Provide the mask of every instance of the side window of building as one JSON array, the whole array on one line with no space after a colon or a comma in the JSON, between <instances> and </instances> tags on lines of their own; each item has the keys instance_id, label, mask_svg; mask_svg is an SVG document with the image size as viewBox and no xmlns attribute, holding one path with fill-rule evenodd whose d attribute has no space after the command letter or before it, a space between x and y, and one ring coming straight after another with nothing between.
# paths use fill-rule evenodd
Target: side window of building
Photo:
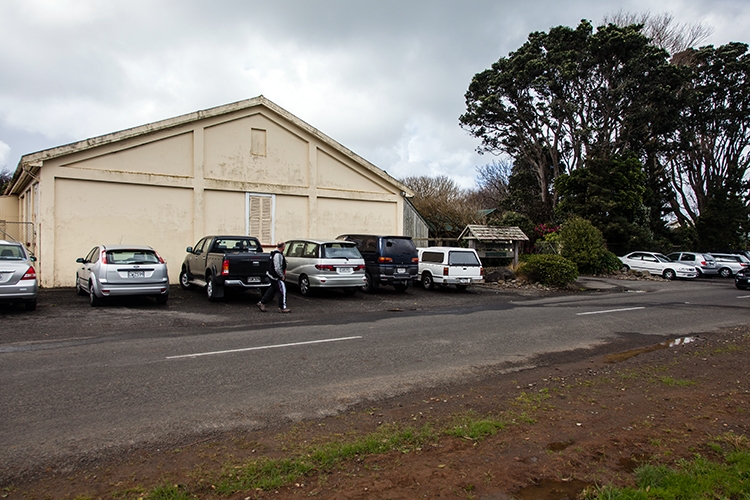
<instances>
[{"instance_id":1,"label":"side window of building","mask_svg":"<svg viewBox=\"0 0 750 500\"><path fill-rule=\"evenodd\" d=\"M273 238L274 196L272 195L247 193L247 206L248 222L247 227L249 235L257 237L262 243L270 245L274 243Z\"/></svg>"}]
</instances>

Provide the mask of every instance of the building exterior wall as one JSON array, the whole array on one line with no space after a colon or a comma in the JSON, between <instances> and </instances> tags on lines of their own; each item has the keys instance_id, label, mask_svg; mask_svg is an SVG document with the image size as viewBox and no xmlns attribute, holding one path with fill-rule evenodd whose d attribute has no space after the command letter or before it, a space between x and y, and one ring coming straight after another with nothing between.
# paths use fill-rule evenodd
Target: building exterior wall
<instances>
[{"instance_id":1,"label":"building exterior wall","mask_svg":"<svg viewBox=\"0 0 750 500\"><path fill-rule=\"evenodd\" d=\"M0 196L0 220L3 220L11 222L19 222L19 215L18 196Z\"/></svg>"},{"instance_id":2,"label":"building exterior wall","mask_svg":"<svg viewBox=\"0 0 750 500\"><path fill-rule=\"evenodd\" d=\"M150 244L167 260L171 283L176 283L186 248L208 233L252 234L249 229L259 227L251 207L264 206L262 223L271 225L258 236L264 245L297 237L331 238L346 232L403 233L403 199L400 184L366 165L352 153L305 124L272 107L257 105L152 130L137 134L91 147L84 147L36 161L41 154L31 155L39 183L16 202L20 219L38 222L38 272L42 287L74 286L76 258L84 256L95 244ZM12 204L2 203L0 209L12 214Z\"/></svg>"}]
</instances>

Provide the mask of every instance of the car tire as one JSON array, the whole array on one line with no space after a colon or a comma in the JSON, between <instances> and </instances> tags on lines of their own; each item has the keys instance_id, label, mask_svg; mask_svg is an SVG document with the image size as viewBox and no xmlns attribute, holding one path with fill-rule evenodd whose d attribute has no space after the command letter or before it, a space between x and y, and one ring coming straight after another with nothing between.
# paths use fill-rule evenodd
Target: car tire
<instances>
[{"instance_id":1,"label":"car tire","mask_svg":"<svg viewBox=\"0 0 750 500\"><path fill-rule=\"evenodd\" d=\"M86 295L86 291L81 287L80 282L78 275L77 273L76 275L76 283L75 287L76 293L79 296L84 296Z\"/></svg>"},{"instance_id":2,"label":"car tire","mask_svg":"<svg viewBox=\"0 0 750 500\"><path fill-rule=\"evenodd\" d=\"M455 285L457 290L460 292L462 292L466 291L468 287L467 285L466 285L459 284Z\"/></svg>"},{"instance_id":3,"label":"car tire","mask_svg":"<svg viewBox=\"0 0 750 500\"><path fill-rule=\"evenodd\" d=\"M32 311L36 310L37 304L37 299L32 299L24 302L25 310L28 311Z\"/></svg>"},{"instance_id":4,"label":"car tire","mask_svg":"<svg viewBox=\"0 0 750 500\"><path fill-rule=\"evenodd\" d=\"M406 291L408 288L408 284L402 283L396 283L398 284L394 284L394 288L397 292L401 293Z\"/></svg>"},{"instance_id":5,"label":"car tire","mask_svg":"<svg viewBox=\"0 0 750 500\"><path fill-rule=\"evenodd\" d=\"M164 294L156 295L155 297L157 305L158 304L166 304L168 300L170 294L166 293Z\"/></svg>"},{"instance_id":6,"label":"car tire","mask_svg":"<svg viewBox=\"0 0 750 500\"><path fill-rule=\"evenodd\" d=\"M728 278L732 277L733 274L730 268L724 267L719 270L718 274L723 278Z\"/></svg>"},{"instance_id":7,"label":"car tire","mask_svg":"<svg viewBox=\"0 0 750 500\"><path fill-rule=\"evenodd\" d=\"M312 296L312 291L310 286L310 282L308 276L302 275L299 279L298 285L299 285L300 294L306 297Z\"/></svg>"},{"instance_id":8,"label":"car tire","mask_svg":"<svg viewBox=\"0 0 750 500\"><path fill-rule=\"evenodd\" d=\"M735 287L740 290L746 290L747 288L746 286L735 283Z\"/></svg>"},{"instance_id":9,"label":"car tire","mask_svg":"<svg viewBox=\"0 0 750 500\"><path fill-rule=\"evenodd\" d=\"M102 305L103 301L103 299L98 297L95 293L94 287L92 282L89 282L89 293L90 305L93 307L97 307Z\"/></svg>"},{"instance_id":10,"label":"car tire","mask_svg":"<svg viewBox=\"0 0 750 500\"><path fill-rule=\"evenodd\" d=\"M209 275L206 280L206 294L209 301L214 302L218 300L216 296L216 286L213 275Z\"/></svg>"},{"instance_id":11,"label":"car tire","mask_svg":"<svg viewBox=\"0 0 750 500\"><path fill-rule=\"evenodd\" d=\"M428 290L432 290L435 288L434 281L430 273L426 272L422 274L421 283L424 289Z\"/></svg>"},{"instance_id":12,"label":"car tire","mask_svg":"<svg viewBox=\"0 0 750 500\"><path fill-rule=\"evenodd\" d=\"M665 269L662 274L662 277L667 280L674 280L676 276L675 271L671 269Z\"/></svg>"},{"instance_id":13,"label":"car tire","mask_svg":"<svg viewBox=\"0 0 750 500\"><path fill-rule=\"evenodd\" d=\"M630 271L630 267L627 265L623 265L620 270L621 272L626 273Z\"/></svg>"},{"instance_id":14,"label":"car tire","mask_svg":"<svg viewBox=\"0 0 750 500\"><path fill-rule=\"evenodd\" d=\"M346 287L342 289L344 294L347 296L354 296L360 287Z\"/></svg>"},{"instance_id":15,"label":"car tire","mask_svg":"<svg viewBox=\"0 0 750 500\"><path fill-rule=\"evenodd\" d=\"M194 288L194 285L190 283L190 278L186 270L184 268L180 273L179 277L179 281L180 287L184 290L189 290Z\"/></svg>"},{"instance_id":16,"label":"car tire","mask_svg":"<svg viewBox=\"0 0 750 500\"><path fill-rule=\"evenodd\" d=\"M366 293L370 293L374 291L377 287L377 285L373 280L371 274L368 272L366 272L365 277L365 284L361 287L362 291Z\"/></svg>"}]
</instances>

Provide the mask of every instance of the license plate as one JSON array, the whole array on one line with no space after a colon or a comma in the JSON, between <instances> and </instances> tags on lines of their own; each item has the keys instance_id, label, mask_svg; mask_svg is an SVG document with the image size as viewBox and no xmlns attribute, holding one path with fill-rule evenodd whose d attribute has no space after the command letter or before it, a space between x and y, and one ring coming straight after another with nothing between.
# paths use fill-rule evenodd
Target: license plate
<instances>
[{"instance_id":1,"label":"license plate","mask_svg":"<svg viewBox=\"0 0 750 500\"><path fill-rule=\"evenodd\" d=\"M339 274L352 274L353 272L353 268L349 267L340 267L336 269Z\"/></svg>"},{"instance_id":2,"label":"license plate","mask_svg":"<svg viewBox=\"0 0 750 500\"><path fill-rule=\"evenodd\" d=\"M252 276L247 278L247 282L250 283L260 283L261 279L261 278L256 276Z\"/></svg>"},{"instance_id":3,"label":"license plate","mask_svg":"<svg viewBox=\"0 0 750 500\"><path fill-rule=\"evenodd\" d=\"M397 268L396 271L399 274L404 274L406 273L406 269L404 268Z\"/></svg>"},{"instance_id":4,"label":"license plate","mask_svg":"<svg viewBox=\"0 0 750 500\"><path fill-rule=\"evenodd\" d=\"M144 278L145 276L145 272L143 271L128 271L128 278Z\"/></svg>"},{"instance_id":5,"label":"license plate","mask_svg":"<svg viewBox=\"0 0 750 500\"><path fill-rule=\"evenodd\" d=\"M466 278L460 278L457 280L459 284L469 284L470 282L470 280Z\"/></svg>"}]
</instances>

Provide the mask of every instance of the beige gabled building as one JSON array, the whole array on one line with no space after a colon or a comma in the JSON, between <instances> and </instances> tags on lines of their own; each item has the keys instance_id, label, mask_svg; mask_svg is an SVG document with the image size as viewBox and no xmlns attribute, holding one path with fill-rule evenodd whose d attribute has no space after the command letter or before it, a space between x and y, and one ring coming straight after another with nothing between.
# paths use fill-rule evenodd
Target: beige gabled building
<instances>
[{"instance_id":1,"label":"beige gabled building","mask_svg":"<svg viewBox=\"0 0 750 500\"><path fill-rule=\"evenodd\" d=\"M171 281L175 284L186 249L205 234L247 234L256 236L267 246L278 240L303 237L332 238L344 233L404 234L404 197L413 195L409 189L380 169L262 96L212 108L22 156L11 182L0 199L0 219L33 225L33 238L26 242L36 257L42 287L73 286L77 257L83 257L96 244L132 243L152 245L168 262Z\"/></svg>"}]
</instances>

